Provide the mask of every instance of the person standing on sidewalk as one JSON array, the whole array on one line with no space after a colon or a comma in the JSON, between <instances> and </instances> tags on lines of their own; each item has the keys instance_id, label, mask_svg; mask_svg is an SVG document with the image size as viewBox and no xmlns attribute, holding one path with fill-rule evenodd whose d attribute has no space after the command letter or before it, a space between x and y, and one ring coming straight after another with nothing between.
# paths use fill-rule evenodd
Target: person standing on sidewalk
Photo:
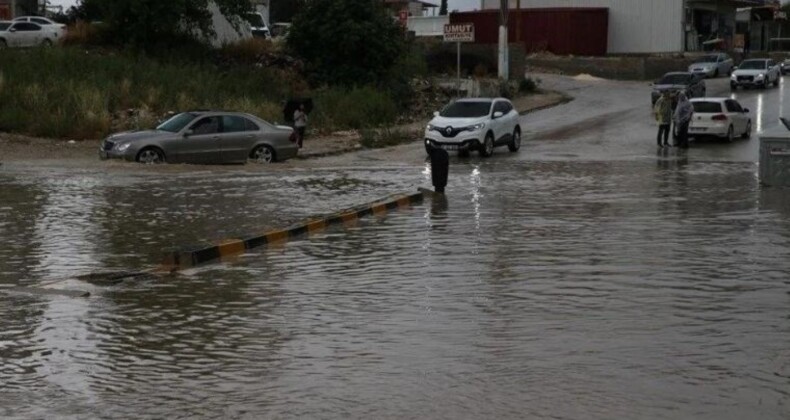
<instances>
[{"instance_id":1,"label":"person standing on sidewalk","mask_svg":"<svg viewBox=\"0 0 790 420\"><path fill-rule=\"evenodd\" d=\"M298 148L302 149L307 123L307 115L304 104L300 104L294 113L294 125L297 135L297 142Z\"/></svg>"},{"instance_id":2,"label":"person standing on sidewalk","mask_svg":"<svg viewBox=\"0 0 790 420\"><path fill-rule=\"evenodd\" d=\"M664 91L654 105L654 115L659 127L657 137L657 143L658 147L662 147L662 136L663 138L663 147L669 147L668 138L671 130L672 116L672 101L668 91Z\"/></svg>"},{"instance_id":3,"label":"person standing on sidewalk","mask_svg":"<svg viewBox=\"0 0 790 420\"><path fill-rule=\"evenodd\" d=\"M674 114L674 118L677 129L678 141L678 146L685 149L689 147L688 142L688 135L689 125L694 113L692 105L684 93L678 93L678 103Z\"/></svg>"}]
</instances>

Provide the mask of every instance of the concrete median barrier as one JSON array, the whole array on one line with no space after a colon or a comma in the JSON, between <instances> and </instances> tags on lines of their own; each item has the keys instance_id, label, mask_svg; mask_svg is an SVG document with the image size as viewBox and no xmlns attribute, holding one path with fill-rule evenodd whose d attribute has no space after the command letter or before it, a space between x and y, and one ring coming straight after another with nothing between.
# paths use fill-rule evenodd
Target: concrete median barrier
<instances>
[{"instance_id":1,"label":"concrete median barrier","mask_svg":"<svg viewBox=\"0 0 790 420\"><path fill-rule=\"evenodd\" d=\"M208 246L195 247L173 252L167 255L163 263L156 271L161 272L172 272L237 256L251 249L283 242L322 231L333 225L354 223L359 219L370 215L381 216L385 215L390 211L411 206L422 202L425 194L430 191L421 189L418 193L392 196L367 204L338 212L324 217L308 219L284 229L268 231L245 238L236 238L224 240Z\"/></svg>"}]
</instances>

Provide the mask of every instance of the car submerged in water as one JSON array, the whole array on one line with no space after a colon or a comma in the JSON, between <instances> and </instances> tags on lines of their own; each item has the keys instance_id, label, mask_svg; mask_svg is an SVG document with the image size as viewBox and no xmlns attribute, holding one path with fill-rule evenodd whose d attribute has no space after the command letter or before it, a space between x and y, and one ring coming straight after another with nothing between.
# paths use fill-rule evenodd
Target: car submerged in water
<instances>
[{"instance_id":1,"label":"car submerged in water","mask_svg":"<svg viewBox=\"0 0 790 420\"><path fill-rule=\"evenodd\" d=\"M227 163L244 163L251 161L258 163L268 163L285 160L296 156L299 148L292 140L293 128L285 126L276 126L252 115L244 113L195 111L177 114L152 130L117 133L106 138L100 146L99 155L101 159L119 159L149 164L168 163L222 164Z\"/></svg>"}]
</instances>

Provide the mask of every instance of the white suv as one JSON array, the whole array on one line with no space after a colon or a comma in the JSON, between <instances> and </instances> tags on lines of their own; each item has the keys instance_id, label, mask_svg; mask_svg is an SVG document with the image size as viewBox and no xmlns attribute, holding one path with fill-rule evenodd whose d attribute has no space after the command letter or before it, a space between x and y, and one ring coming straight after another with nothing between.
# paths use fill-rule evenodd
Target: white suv
<instances>
[{"instance_id":1,"label":"white suv","mask_svg":"<svg viewBox=\"0 0 790 420\"><path fill-rule=\"evenodd\" d=\"M480 156L487 157L492 155L495 147L507 145L511 153L519 150L521 143L521 128L518 121L519 115L510 101L504 98L470 98L454 101L447 105L441 112L437 112L426 128L424 137L426 150L429 154L432 148L439 148L450 151L458 151L462 156L474 150L479 151Z\"/></svg>"}]
</instances>

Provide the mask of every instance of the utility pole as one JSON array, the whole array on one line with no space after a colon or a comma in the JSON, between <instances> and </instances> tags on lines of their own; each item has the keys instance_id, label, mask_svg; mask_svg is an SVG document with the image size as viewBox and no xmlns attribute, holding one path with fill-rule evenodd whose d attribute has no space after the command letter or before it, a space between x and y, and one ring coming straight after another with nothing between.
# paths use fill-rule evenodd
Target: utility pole
<instances>
[{"instance_id":1,"label":"utility pole","mask_svg":"<svg viewBox=\"0 0 790 420\"><path fill-rule=\"evenodd\" d=\"M11 0L11 17L12 19L16 17L16 4L17 0Z\"/></svg>"},{"instance_id":2,"label":"utility pole","mask_svg":"<svg viewBox=\"0 0 790 420\"><path fill-rule=\"evenodd\" d=\"M516 3L517 14L516 19L516 42L518 43L522 43L521 30L521 0L517 0Z\"/></svg>"},{"instance_id":3,"label":"utility pole","mask_svg":"<svg viewBox=\"0 0 790 420\"><path fill-rule=\"evenodd\" d=\"M508 22L509 0L500 0L500 16L499 39L498 64L498 75L500 79L507 80L509 79L508 39Z\"/></svg>"}]
</instances>

